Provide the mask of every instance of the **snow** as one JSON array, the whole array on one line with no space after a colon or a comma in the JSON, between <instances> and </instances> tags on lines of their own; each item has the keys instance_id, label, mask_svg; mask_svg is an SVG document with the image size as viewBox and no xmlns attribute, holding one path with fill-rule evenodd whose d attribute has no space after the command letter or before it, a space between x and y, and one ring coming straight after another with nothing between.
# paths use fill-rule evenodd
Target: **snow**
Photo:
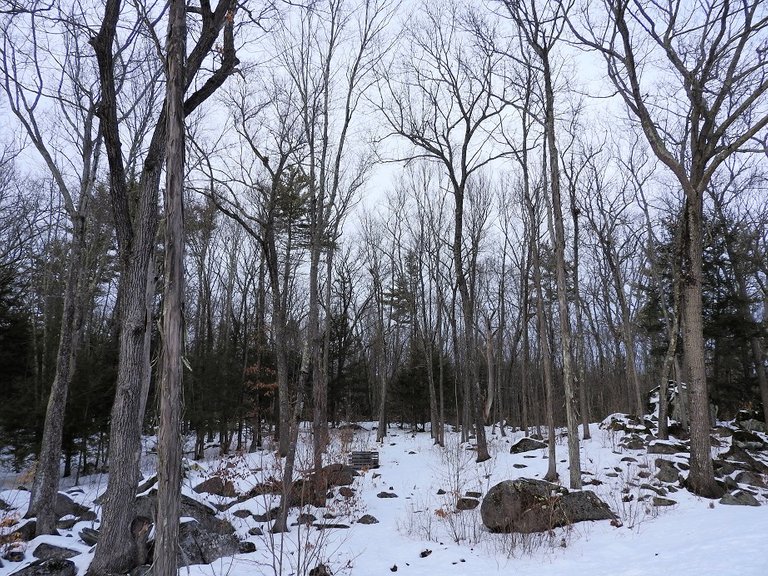
<instances>
[{"instance_id":1,"label":"snow","mask_svg":"<svg viewBox=\"0 0 768 576\"><path fill-rule=\"evenodd\" d=\"M655 507L637 498L651 492L638 486L653 479L638 477L639 473L655 472L655 455L618 447L619 433L591 426L592 439L582 442L582 468L594 485L585 485L603 498L624 522L618 528L607 521L580 523L542 535L494 535L483 529L479 509L455 513L455 499L469 491L487 492L490 487L503 480L518 477L542 478L547 468L546 449L512 455L508 448L523 435L519 432L500 436L497 429L487 429L492 459L477 465L469 445L459 444L457 432L448 432L446 449L434 447L428 433L390 428L383 445L377 445L371 423L351 439L335 429L328 462L341 461L348 450L379 449L381 468L366 471L352 484L357 494L348 500L337 494L326 509L305 508L291 511L294 521L299 512L311 512L323 523L323 513L332 512L336 517L325 521L350 525L350 529L319 529L294 525L289 534L271 535L267 524L232 516L240 508L261 514L279 502L273 495L257 496L218 514L233 523L239 535L255 543L257 551L219 560L209 565L187 567L180 572L192 576L274 574L303 574L323 561L338 575L370 576L388 574L395 565L399 576L510 574L544 576L573 576L586 574L643 575L649 574L765 576L768 572L768 507L765 493L759 495L761 507L729 506L695 496L682 489L666 495L678 503L670 507ZM183 494L212 506L233 501L229 498L198 494L191 488L215 473L232 481L241 493L270 478L279 478L282 464L268 445L263 451L189 463ZM98 527L98 523L80 523L64 535L37 538L26 547L27 562L33 560L32 551L41 541L86 552L76 533L84 526ZM74 499L87 505L105 488L104 478L84 479ZM28 496L21 490L4 490L0 497L23 514ZM311 438L305 430L296 469L310 470ZM567 480L565 439L557 440L558 473ZM83 575L93 552L72 559ZM23 563L4 562L0 576L17 571ZM355 522L365 513L377 517L379 524L363 525ZM248 536L248 529L261 526L264 536ZM397 493L397 498L377 498L381 491ZM622 489L628 490L631 502L622 502ZM681 462L681 454L661 457Z\"/></svg>"}]
</instances>

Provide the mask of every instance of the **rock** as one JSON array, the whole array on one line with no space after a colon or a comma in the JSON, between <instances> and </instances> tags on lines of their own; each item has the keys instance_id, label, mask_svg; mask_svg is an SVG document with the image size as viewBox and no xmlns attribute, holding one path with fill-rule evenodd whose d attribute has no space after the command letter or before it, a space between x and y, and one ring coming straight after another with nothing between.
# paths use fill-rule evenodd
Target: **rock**
<instances>
[{"instance_id":1,"label":"rock","mask_svg":"<svg viewBox=\"0 0 768 576\"><path fill-rule=\"evenodd\" d=\"M179 566L186 566L200 564L208 564L221 558L231 556L239 552L240 542L234 534L218 533L206 530L198 521L193 520L182 523L179 529Z\"/></svg>"},{"instance_id":2,"label":"rock","mask_svg":"<svg viewBox=\"0 0 768 576\"><path fill-rule=\"evenodd\" d=\"M759 460L756 459L744 449L733 444L730 449L719 456L723 460L730 460L729 464L733 466L734 461L742 464L741 468L761 474L768 474L768 465Z\"/></svg>"},{"instance_id":3,"label":"rock","mask_svg":"<svg viewBox=\"0 0 768 576\"><path fill-rule=\"evenodd\" d=\"M445 490L441 488L440 490L439 488L436 494L439 495L445 495L446 493L446 491Z\"/></svg>"},{"instance_id":4,"label":"rock","mask_svg":"<svg viewBox=\"0 0 768 576\"><path fill-rule=\"evenodd\" d=\"M325 506L328 488L351 485L359 474L353 467L338 463L326 465L318 473L314 473L306 478L297 480L292 484L290 499L290 506L299 507L308 504L318 507Z\"/></svg>"},{"instance_id":5,"label":"rock","mask_svg":"<svg viewBox=\"0 0 768 576\"><path fill-rule=\"evenodd\" d=\"M559 502L560 508L565 520L564 524L570 524L583 521L610 520L615 519L615 516L608 505L599 498L594 492L587 490L581 491L572 491L567 493L560 497Z\"/></svg>"},{"instance_id":6,"label":"rock","mask_svg":"<svg viewBox=\"0 0 768 576\"><path fill-rule=\"evenodd\" d=\"M732 437L733 433L733 429L726 426L717 426L712 429L712 434L720 438Z\"/></svg>"},{"instance_id":7,"label":"rock","mask_svg":"<svg viewBox=\"0 0 768 576\"><path fill-rule=\"evenodd\" d=\"M364 514L361 518L357 520L357 523L368 525L379 523L378 519L373 516L369 514Z\"/></svg>"},{"instance_id":8,"label":"rock","mask_svg":"<svg viewBox=\"0 0 768 576\"><path fill-rule=\"evenodd\" d=\"M238 509L231 514L236 517L242 519L250 517L252 514L249 510L245 509Z\"/></svg>"},{"instance_id":9,"label":"rock","mask_svg":"<svg viewBox=\"0 0 768 576\"><path fill-rule=\"evenodd\" d=\"M85 521L89 522L94 521L98 518L95 512L91 510L87 510L81 514L77 519L79 521Z\"/></svg>"},{"instance_id":10,"label":"rock","mask_svg":"<svg viewBox=\"0 0 768 576\"><path fill-rule=\"evenodd\" d=\"M511 454L517 454L530 451L547 448L547 443L542 441L533 439L529 437L524 437L511 446L510 451Z\"/></svg>"},{"instance_id":11,"label":"rock","mask_svg":"<svg viewBox=\"0 0 768 576\"><path fill-rule=\"evenodd\" d=\"M205 493L225 497L236 497L237 495L234 485L231 480L226 480L219 476L213 476L194 487L193 490L198 493Z\"/></svg>"},{"instance_id":12,"label":"rock","mask_svg":"<svg viewBox=\"0 0 768 576\"><path fill-rule=\"evenodd\" d=\"M651 491L655 493L659 496L663 497L667 495L667 491L664 488L651 485L652 484L644 483L638 488Z\"/></svg>"},{"instance_id":13,"label":"rock","mask_svg":"<svg viewBox=\"0 0 768 576\"><path fill-rule=\"evenodd\" d=\"M736 482L750 485L751 486L761 488L768 488L768 486L762 476L748 471L742 471L737 474L735 478Z\"/></svg>"},{"instance_id":14,"label":"rock","mask_svg":"<svg viewBox=\"0 0 768 576\"><path fill-rule=\"evenodd\" d=\"M330 569L326 565L321 563L317 566L309 571L309 576L334 576Z\"/></svg>"},{"instance_id":15,"label":"rock","mask_svg":"<svg viewBox=\"0 0 768 576\"><path fill-rule=\"evenodd\" d=\"M765 423L759 420L752 418L739 421L738 425L745 430L752 432L757 432L768 433L768 429Z\"/></svg>"},{"instance_id":16,"label":"rock","mask_svg":"<svg viewBox=\"0 0 768 576\"><path fill-rule=\"evenodd\" d=\"M301 513L298 517L296 522L292 525L307 525L311 524L317 520L317 517L310 513Z\"/></svg>"},{"instance_id":17,"label":"rock","mask_svg":"<svg viewBox=\"0 0 768 576\"><path fill-rule=\"evenodd\" d=\"M194 518L199 523L201 530L212 533L225 535L234 533L235 529L228 521L215 517L216 510L211 507L188 496L182 494L180 510L180 516ZM135 505L135 513L137 517L152 518L156 518L157 504L157 492L155 487L147 493L136 498Z\"/></svg>"},{"instance_id":18,"label":"rock","mask_svg":"<svg viewBox=\"0 0 768 576\"><path fill-rule=\"evenodd\" d=\"M12 573L12 576L76 576L77 572L76 566L71 560L63 559L51 559L47 560L38 560L33 562L27 566L17 571Z\"/></svg>"},{"instance_id":19,"label":"rock","mask_svg":"<svg viewBox=\"0 0 768 576\"><path fill-rule=\"evenodd\" d=\"M69 518L67 519L61 519L56 522L56 528L60 530L71 530L74 526L79 520L76 518Z\"/></svg>"},{"instance_id":20,"label":"rock","mask_svg":"<svg viewBox=\"0 0 768 576\"><path fill-rule=\"evenodd\" d=\"M738 424L744 421L752 419L757 419L759 420L762 416L762 412L757 410L747 409L743 409L738 411L735 417L735 422Z\"/></svg>"},{"instance_id":21,"label":"rock","mask_svg":"<svg viewBox=\"0 0 768 576\"><path fill-rule=\"evenodd\" d=\"M519 469L527 468L527 465L519 463L512 464L514 468Z\"/></svg>"},{"instance_id":22,"label":"rock","mask_svg":"<svg viewBox=\"0 0 768 576\"><path fill-rule=\"evenodd\" d=\"M456 509L461 511L470 510L475 508L480 505L480 501L474 498L463 497L458 499L456 505Z\"/></svg>"},{"instance_id":23,"label":"rock","mask_svg":"<svg viewBox=\"0 0 768 576\"><path fill-rule=\"evenodd\" d=\"M53 545L48 543L41 543L33 552L34 557L42 560L59 559L66 559L71 558L80 554L80 552L70 549Z\"/></svg>"},{"instance_id":24,"label":"rock","mask_svg":"<svg viewBox=\"0 0 768 576\"><path fill-rule=\"evenodd\" d=\"M347 486L343 486L339 488L339 493L342 497L346 498L350 498L354 496L355 495L355 491L354 489Z\"/></svg>"},{"instance_id":25,"label":"rock","mask_svg":"<svg viewBox=\"0 0 768 576\"><path fill-rule=\"evenodd\" d=\"M625 436L619 441L619 445L625 449L636 450L641 450L645 448L645 440L638 434L632 434Z\"/></svg>"},{"instance_id":26,"label":"rock","mask_svg":"<svg viewBox=\"0 0 768 576\"><path fill-rule=\"evenodd\" d=\"M238 553L243 554L252 553L257 550L256 546L253 542L247 541L240 541L239 546Z\"/></svg>"},{"instance_id":27,"label":"rock","mask_svg":"<svg viewBox=\"0 0 768 576\"><path fill-rule=\"evenodd\" d=\"M379 493L378 492L377 497L380 498L384 499L393 498L398 498L398 495L392 492L389 492L383 491Z\"/></svg>"},{"instance_id":28,"label":"rock","mask_svg":"<svg viewBox=\"0 0 768 576\"><path fill-rule=\"evenodd\" d=\"M466 497L473 498L479 498L483 497L481 492L473 491L467 491L465 494Z\"/></svg>"},{"instance_id":29,"label":"rock","mask_svg":"<svg viewBox=\"0 0 768 576\"><path fill-rule=\"evenodd\" d=\"M729 475L735 472L736 468L733 463L717 459L713 459L713 467L716 475L722 476Z\"/></svg>"},{"instance_id":30,"label":"rock","mask_svg":"<svg viewBox=\"0 0 768 576\"><path fill-rule=\"evenodd\" d=\"M9 550L4 554L3 558L9 561L14 563L23 562L25 559L24 549L20 548L14 548Z\"/></svg>"},{"instance_id":31,"label":"rock","mask_svg":"<svg viewBox=\"0 0 768 576\"><path fill-rule=\"evenodd\" d=\"M679 442L659 440L658 439L650 442L648 446L648 454L660 454L671 455L683 452L688 452L688 447L684 444Z\"/></svg>"},{"instance_id":32,"label":"rock","mask_svg":"<svg viewBox=\"0 0 768 576\"><path fill-rule=\"evenodd\" d=\"M726 493L720 500L720 504L727 505L756 506L760 506L760 504L754 496L742 490L735 490L735 491Z\"/></svg>"},{"instance_id":33,"label":"rock","mask_svg":"<svg viewBox=\"0 0 768 576\"><path fill-rule=\"evenodd\" d=\"M255 485L243 496L243 500L267 494L280 494L282 491L282 483L275 481L271 482L259 483Z\"/></svg>"},{"instance_id":34,"label":"rock","mask_svg":"<svg viewBox=\"0 0 768 576\"><path fill-rule=\"evenodd\" d=\"M753 432L745 430L736 430L732 437L732 445L746 450L761 451L766 449L766 442L759 436Z\"/></svg>"},{"instance_id":35,"label":"rock","mask_svg":"<svg viewBox=\"0 0 768 576\"><path fill-rule=\"evenodd\" d=\"M320 470L320 474L322 475L326 482L327 487L335 487L351 485L359 474L353 467L338 463L337 463L327 465Z\"/></svg>"},{"instance_id":36,"label":"rock","mask_svg":"<svg viewBox=\"0 0 768 576\"><path fill-rule=\"evenodd\" d=\"M59 492L56 497L56 501L54 509L55 513L57 519L69 515L79 517L91 511L86 507L76 503L67 495L61 492Z\"/></svg>"},{"instance_id":37,"label":"rock","mask_svg":"<svg viewBox=\"0 0 768 576\"><path fill-rule=\"evenodd\" d=\"M655 476L660 481L667 483L676 483L679 479L679 471L673 462L661 458L657 458L655 463L658 470Z\"/></svg>"},{"instance_id":38,"label":"rock","mask_svg":"<svg viewBox=\"0 0 768 576\"><path fill-rule=\"evenodd\" d=\"M636 463L637 461L637 459L633 457L629 456L624 456L626 457L622 457L620 461L623 462Z\"/></svg>"},{"instance_id":39,"label":"rock","mask_svg":"<svg viewBox=\"0 0 768 576\"><path fill-rule=\"evenodd\" d=\"M137 493L142 493L148 490L157 483L157 473L149 477L145 480L140 483L137 489Z\"/></svg>"},{"instance_id":40,"label":"rock","mask_svg":"<svg viewBox=\"0 0 768 576\"><path fill-rule=\"evenodd\" d=\"M259 527L253 527L248 530L248 534L252 536L262 536L263 532L261 528Z\"/></svg>"},{"instance_id":41,"label":"rock","mask_svg":"<svg viewBox=\"0 0 768 576\"><path fill-rule=\"evenodd\" d=\"M491 532L519 532L526 533L547 531L555 527L585 520L614 519L615 517L606 504L590 491L569 492L560 486L541 480L522 478L502 482L491 488L483 500L481 507L481 516L484 524Z\"/></svg>"},{"instance_id":42,"label":"rock","mask_svg":"<svg viewBox=\"0 0 768 576\"><path fill-rule=\"evenodd\" d=\"M36 525L36 520L29 520L14 528L11 537L14 540L27 542L31 540L35 537Z\"/></svg>"},{"instance_id":43,"label":"rock","mask_svg":"<svg viewBox=\"0 0 768 576\"><path fill-rule=\"evenodd\" d=\"M350 526L346 524L336 523L316 523L311 525L318 530L331 529L349 529Z\"/></svg>"},{"instance_id":44,"label":"rock","mask_svg":"<svg viewBox=\"0 0 768 576\"><path fill-rule=\"evenodd\" d=\"M85 527L78 534L80 538L86 545L91 546L96 545L98 541L99 535L99 531L91 528Z\"/></svg>"},{"instance_id":45,"label":"rock","mask_svg":"<svg viewBox=\"0 0 768 576\"><path fill-rule=\"evenodd\" d=\"M657 507L663 507L672 506L677 504L677 502L671 499L666 498L658 496L654 496L652 500L652 504Z\"/></svg>"},{"instance_id":46,"label":"rock","mask_svg":"<svg viewBox=\"0 0 768 576\"><path fill-rule=\"evenodd\" d=\"M275 519L278 516L280 509L279 505L262 514L253 514L253 519L257 522L264 523L269 522Z\"/></svg>"}]
</instances>

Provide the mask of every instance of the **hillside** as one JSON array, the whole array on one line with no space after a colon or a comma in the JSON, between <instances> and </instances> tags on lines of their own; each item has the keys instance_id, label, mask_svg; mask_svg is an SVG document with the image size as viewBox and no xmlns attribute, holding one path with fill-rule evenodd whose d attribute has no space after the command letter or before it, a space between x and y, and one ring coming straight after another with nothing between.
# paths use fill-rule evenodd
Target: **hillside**
<instances>
[{"instance_id":1,"label":"hillside","mask_svg":"<svg viewBox=\"0 0 768 576\"><path fill-rule=\"evenodd\" d=\"M394 572L413 575L514 573L518 575L637 574L672 573L677 575L728 574L763 576L768 568L765 544L768 539L768 492L763 474L744 472L735 455L749 452L753 466L765 465L761 452L767 445L752 443L742 450L744 437L723 426L717 429L720 447L713 450L734 469L716 465L731 488L752 491L759 506L729 505L696 497L679 486L685 475L685 451L664 455L685 446L683 442L640 444L625 419L611 419L591 427L592 439L581 443L584 485L602 498L619 517L614 521L584 522L538 534L492 534L481 525L480 507L456 512L457 499L475 491L483 496L499 481L523 477L542 478L547 464L545 448L512 454L509 449L523 434L488 429L493 459L476 465L470 446L459 444L459 433L451 432L445 449L433 446L428 433L391 428L383 446L377 446L370 422L356 430L334 430L328 462L343 462L350 450L379 449L380 468L363 470L350 486L334 487L325 509L308 506L291 509L292 522L303 520L286 534L270 534L267 513L280 499L262 489L280 476L280 462L268 447L261 451L219 458L213 446L204 462L186 462L185 506L207 508L206 514L231 522L238 538L252 544L239 544L243 553L229 554L211 563L181 569L191 575L306 574L323 562L336 575L374 576ZM33 554L43 542L78 552L72 559L81 575L86 571L93 549L80 538L84 528L98 528L98 520L75 521L76 515L62 517L60 537L39 537L27 543L4 544L4 555L13 548L24 553L23 562L4 561L0 576L16 572L34 559ZM107 485L104 475L83 478L80 485L65 490L75 503L99 511L94 501ZM5 535L19 529L8 525L25 511L27 491L3 490L0 497L11 509L4 511ZM298 461L300 470L309 468L311 446L305 431ZM152 438L147 439L142 471L147 479L153 474ZM566 477L565 440L559 437L557 447L559 476ZM229 496L194 491L204 480L208 490ZM365 514L374 517L378 523L358 523ZM656 465L660 457L672 463ZM765 435L752 436L764 442Z\"/></svg>"}]
</instances>

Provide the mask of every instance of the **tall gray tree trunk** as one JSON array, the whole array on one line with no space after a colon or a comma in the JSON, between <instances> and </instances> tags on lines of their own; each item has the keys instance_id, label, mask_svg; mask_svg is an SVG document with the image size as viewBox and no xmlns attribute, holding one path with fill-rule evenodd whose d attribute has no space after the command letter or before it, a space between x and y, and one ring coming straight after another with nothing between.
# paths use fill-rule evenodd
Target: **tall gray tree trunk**
<instances>
[{"instance_id":1,"label":"tall gray tree trunk","mask_svg":"<svg viewBox=\"0 0 768 576\"><path fill-rule=\"evenodd\" d=\"M580 448L577 417L575 407L574 372L572 349L572 338L567 297L567 285L565 255L565 237L560 188L560 180L558 154L555 136L554 95L548 52L540 49L539 54L542 62L545 92L545 127L549 160L551 197L554 220L554 239L557 290L563 364L563 375L565 394L566 417L568 433L568 444L570 479L570 489L581 489Z\"/></svg>"},{"instance_id":2,"label":"tall gray tree trunk","mask_svg":"<svg viewBox=\"0 0 768 576\"><path fill-rule=\"evenodd\" d=\"M480 463L491 458L488 449L483 414L482 392L480 387L476 348L475 309L474 295L470 293L462 250L463 240L464 194L464 188L460 186L454 189L454 226L453 255L457 285L461 298L464 334L463 344L465 353L463 374L464 392L464 405L470 412L475 428L477 444L477 454L476 461ZM467 418L464 422L466 428L470 425Z\"/></svg>"},{"instance_id":3,"label":"tall gray tree trunk","mask_svg":"<svg viewBox=\"0 0 768 576\"><path fill-rule=\"evenodd\" d=\"M700 496L712 498L722 496L723 489L715 482L711 452L709 399L707 385L704 349L702 297L701 289L703 280L702 259L702 222L703 198L700 190L692 189L686 193L685 212L685 227L682 241L684 264L682 272L683 308L684 321L683 342L684 355L690 400L690 424L691 448L690 469L687 481L689 489Z\"/></svg>"},{"instance_id":4,"label":"tall gray tree trunk","mask_svg":"<svg viewBox=\"0 0 768 576\"><path fill-rule=\"evenodd\" d=\"M181 489L182 437L181 431L182 385L184 270L184 223L183 204L185 165L185 131L183 110L186 50L186 0L171 0L168 27L167 50L167 81L166 85L167 121L165 209L165 273L162 330L162 366L160 396L160 420L158 434L158 504L155 530L156 536L152 573L157 576L177 576L177 559Z\"/></svg>"},{"instance_id":5,"label":"tall gray tree trunk","mask_svg":"<svg viewBox=\"0 0 768 576\"><path fill-rule=\"evenodd\" d=\"M64 293L64 300L55 373L47 406L40 454L38 458L27 517L36 516L36 535L56 534L56 524L55 505L59 482L63 428L68 391L74 374L81 323L81 300L79 288L83 280L84 247L85 237L85 218L83 211L86 196L82 195L79 213L73 216L73 233L68 261L68 267Z\"/></svg>"},{"instance_id":6,"label":"tall gray tree trunk","mask_svg":"<svg viewBox=\"0 0 768 576\"><path fill-rule=\"evenodd\" d=\"M158 223L157 204L161 171L165 157L167 108L163 108L151 137L136 190L137 206L131 207L131 193L123 160L115 78L115 57L113 53L122 0L106 0L100 32L91 40L98 61L101 90L100 120L110 169L110 187L121 268L118 303L119 323L118 367L115 398L111 412L109 466L110 475L103 503L99 543L87 573L94 576L125 572L133 568L142 556L131 533L134 511L135 492L138 484L145 385L151 369L147 361L146 338L150 337L151 324L148 317L148 281ZM223 30L219 66L200 88L184 102L184 116L188 115L214 93L238 63L234 48L232 17L236 0L219 0L214 11L208 2L201 4L202 23L195 47L190 52L184 86L189 86Z\"/></svg>"}]
</instances>

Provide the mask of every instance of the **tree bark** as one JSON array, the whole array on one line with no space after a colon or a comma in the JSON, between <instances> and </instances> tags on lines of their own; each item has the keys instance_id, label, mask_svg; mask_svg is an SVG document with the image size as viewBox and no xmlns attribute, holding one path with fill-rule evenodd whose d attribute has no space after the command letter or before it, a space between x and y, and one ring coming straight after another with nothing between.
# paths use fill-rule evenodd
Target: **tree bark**
<instances>
[{"instance_id":1,"label":"tree bark","mask_svg":"<svg viewBox=\"0 0 768 576\"><path fill-rule=\"evenodd\" d=\"M83 277L85 230L85 217L80 208L79 214L73 216L73 234L68 262L68 266L55 375L51 388L44 425L42 442L26 517L36 516L35 535L56 534L55 502L59 484L62 438L67 397L74 373L77 354L77 345L79 341L81 308L79 292ZM85 204L86 197L82 196L80 204Z\"/></svg>"},{"instance_id":2,"label":"tree bark","mask_svg":"<svg viewBox=\"0 0 768 576\"><path fill-rule=\"evenodd\" d=\"M110 169L110 187L121 268L118 303L120 323L116 392L111 415L110 436L109 479L104 498L99 544L87 573L95 576L128 571L136 565L138 553L131 531L135 493L138 482L145 385L152 369L147 362L146 340L151 334L147 300L149 276L158 223L157 204L161 171L165 157L167 104L163 107L149 144L137 189L138 207L131 209L131 195L121 150L113 50L121 8L121 0L107 0L99 33L91 41L98 61L102 100L99 113ZM233 12L236 0L220 0L214 11L205 2L202 6L202 25L196 44L189 56L184 88L188 87L224 29L220 66L184 103L183 112L186 117L216 91L237 64L233 36Z\"/></svg>"},{"instance_id":3,"label":"tree bark","mask_svg":"<svg viewBox=\"0 0 768 576\"><path fill-rule=\"evenodd\" d=\"M707 387L704 351L702 296L703 271L702 266L702 222L703 200L701 190L687 190L685 206L685 228L682 239L682 248L684 252L682 284L684 305L683 310L684 319L683 346L690 400L690 424L691 448L690 469L687 481L688 487L695 493L706 498L714 498L722 495L723 489L715 482L711 452L709 398Z\"/></svg>"},{"instance_id":4,"label":"tree bark","mask_svg":"<svg viewBox=\"0 0 768 576\"><path fill-rule=\"evenodd\" d=\"M554 216L554 241L556 265L556 278L563 364L563 374L565 393L566 421L567 421L570 482L570 489L581 489L580 450L574 391L574 374L572 350L572 338L567 298L567 285L565 255L565 237L560 188L559 159L555 137L554 94L548 52L539 50L543 68L545 95L545 127L549 160L551 197Z\"/></svg>"},{"instance_id":5,"label":"tree bark","mask_svg":"<svg viewBox=\"0 0 768 576\"><path fill-rule=\"evenodd\" d=\"M183 330L184 270L184 223L183 204L185 165L185 132L183 108L186 48L186 6L184 0L171 0L168 27L167 52L167 82L166 86L167 120L165 210L165 274L162 331L163 342L160 399L160 421L158 433L158 503L156 525L156 539L152 572L158 576L176 576L178 570L177 559L181 489L182 439L181 435Z\"/></svg>"}]
</instances>

